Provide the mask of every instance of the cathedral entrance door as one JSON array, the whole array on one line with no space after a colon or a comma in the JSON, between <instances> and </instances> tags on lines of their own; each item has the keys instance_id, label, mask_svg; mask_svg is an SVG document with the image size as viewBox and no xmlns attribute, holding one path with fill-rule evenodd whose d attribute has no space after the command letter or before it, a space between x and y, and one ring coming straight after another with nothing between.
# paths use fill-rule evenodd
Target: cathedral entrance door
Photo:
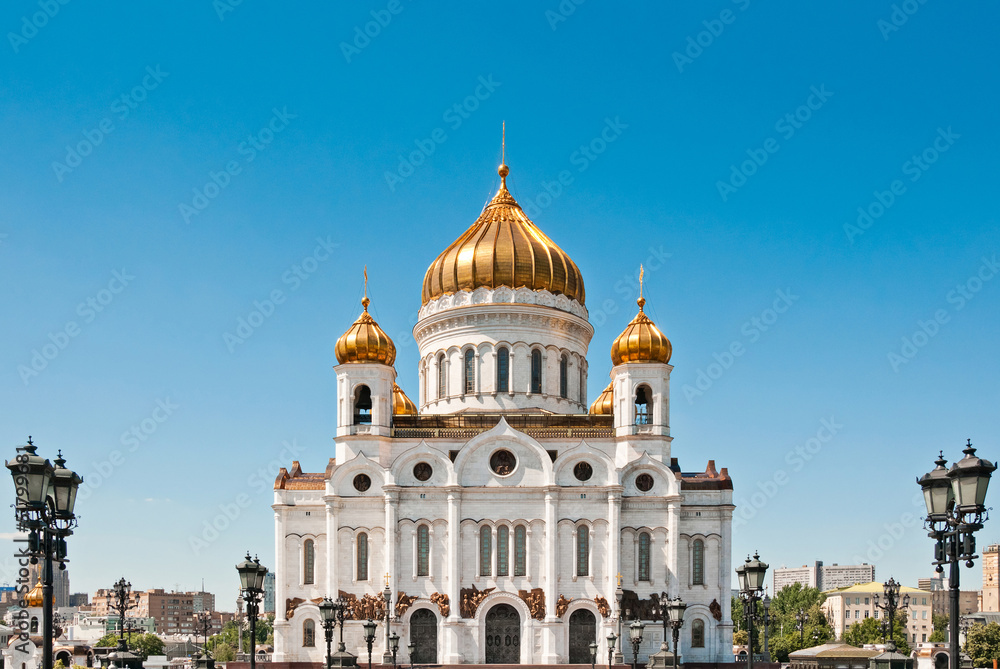
<instances>
[{"instance_id":1,"label":"cathedral entrance door","mask_svg":"<svg viewBox=\"0 0 1000 669\"><path fill-rule=\"evenodd\" d=\"M578 609L571 614L569 622L569 664L591 664L590 644L596 641L596 619L593 613L585 609Z\"/></svg>"},{"instance_id":2,"label":"cathedral entrance door","mask_svg":"<svg viewBox=\"0 0 1000 669\"><path fill-rule=\"evenodd\" d=\"M433 612L427 609L418 609L410 616L410 637L415 646L411 663L424 664L437 664L437 619Z\"/></svg>"},{"instance_id":3,"label":"cathedral entrance door","mask_svg":"<svg viewBox=\"0 0 1000 669\"><path fill-rule=\"evenodd\" d=\"M485 660L487 664L520 664L520 616L512 606L505 604L499 604L490 609L486 616L486 655Z\"/></svg>"}]
</instances>

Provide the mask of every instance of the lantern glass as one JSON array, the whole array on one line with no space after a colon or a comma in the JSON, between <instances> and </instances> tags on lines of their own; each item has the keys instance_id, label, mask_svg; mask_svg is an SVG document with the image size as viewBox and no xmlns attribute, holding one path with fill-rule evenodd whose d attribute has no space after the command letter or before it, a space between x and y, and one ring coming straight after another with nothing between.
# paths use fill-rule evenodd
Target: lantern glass
<instances>
[{"instance_id":1,"label":"lantern glass","mask_svg":"<svg viewBox=\"0 0 1000 669\"><path fill-rule=\"evenodd\" d=\"M62 519L69 519L73 518L75 503L78 489L83 479L73 471L64 467L65 462L61 457L56 461L58 466L54 469L51 481L51 495L54 500L56 517Z\"/></svg>"},{"instance_id":2,"label":"lantern glass","mask_svg":"<svg viewBox=\"0 0 1000 669\"><path fill-rule=\"evenodd\" d=\"M51 493L51 479L53 468L49 461L35 453L35 446L29 443L24 449L24 453L19 454L13 461L9 461L5 464L11 472L14 483L17 500L17 508L21 510L33 509L37 510L42 508Z\"/></svg>"},{"instance_id":3,"label":"lantern glass","mask_svg":"<svg viewBox=\"0 0 1000 669\"><path fill-rule=\"evenodd\" d=\"M740 586L740 591L745 593L749 591L749 586L746 569L746 565L740 565L735 570L737 574ZM749 557L746 561L749 562Z\"/></svg>"},{"instance_id":4,"label":"lantern glass","mask_svg":"<svg viewBox=\"0 0 1000 669\"><path fill-rule=\"evenodd\" d=\"M390 648L393 653L395 653L398 651L400 638L394 631L390 636Z\"/></svg>"},{"instance_id":5,"label":"lantern glass","mask_svg":"<svg viewBox=\"0 0 1000 669\"><path fill-rule=\"evenodd\" d=\"M645 625L640 621L635 621L630 626L629 631L632 644L641 643L643 637L643 633Z\"/></svg>"},{"instance_id":6,"label":"lantern glass","mask_svg":"<svg viewBox=\"0 0 1000 669\"><path fill-rule=\"evenodd\" d=\"M248 553L244 561L235 566L239 574L242 589L246 591L253 590L256 582L256 576L258 564L251 559Z\"/></svg>"},{"instance_id":7,"label":"lantern glass","mask_svg":"<svg viewBox=\"0 0 1000 669\"><path fill-rule=\"evenodd\" d=\"M318 607L319 609L321 618L324 624L328 624L335 619L336 611L336 604L327 597L325 597Z\"/></svg>"},{"instance_id":8,"label":"lantern glass","mask_svg":"<svg viewBox=\"0 0 1000 669\"><path fill-rule=\"evenodd\" d=\"M687 607L687 604L681 600L679 596L670 601L669 607L670 617L671 620L679 623L683 621L683 617Z\"/></svg>"},{"instance_id":9,"label":"lantern glass","mask_svg":"<svg viewBox=\"0 0 1000 669\"><path fill-rule=\"evenodd\" d=\"M607 639L608 645L609 650L614 650L616 644L617 638L616 634L613 632L608 635Z\"/></svg>"},{"instance_id":10,"label":"lantern glass","mask_svg":"<svg viewBox=\"0 0 1000 669\"><path fill-rule=\"evenodd\" d=\"M376 633L376 628L377 624L372 620L368 619L363 625L365 632L365 639L367 643L373 641Z\"/></svg>"}]
</instances>

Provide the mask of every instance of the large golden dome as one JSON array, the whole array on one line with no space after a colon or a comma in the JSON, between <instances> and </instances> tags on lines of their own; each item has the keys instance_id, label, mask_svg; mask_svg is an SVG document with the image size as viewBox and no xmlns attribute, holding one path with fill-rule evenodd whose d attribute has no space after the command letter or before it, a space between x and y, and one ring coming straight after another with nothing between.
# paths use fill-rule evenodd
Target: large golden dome
<instances>
[{"instance_id":1,"label":"large golden dome","mask_svg":"<svg viewBox=\"0 0 1000 669\"><path fill-rule=\"evenodd\" d=\"M600 415L613 415L613 382L608 385L591 405L589 409L589 414Z\"/></svg>"},{"instance_id":2,"label":"large golden dome","mask_svg":"<svg viewBox=\"0 0 1000 669\"><path fill-rule=\"evenodd\" d=\"M505 286L515 289L524 287L564 295L584 305L585 293L582 275L574 262L527 217L507 189L505 179L509 171L505 164L499 170L502 182L498 192L471 227L437 257L427 270L423 285L422 304L445 295L481 287L494 288Z\"/></svg>"},{"instance_id":3,"label":"large golden dome","mask_svg":"<svg viewBox=\"0 0 1000 669\"><path fill-rule=\"evenodd\" d=\"M669 340L646 315L643 310L645 299L641 297L637 302L639 306L639 312L628 325L621 335L613 342L611 349L611 357L613 365L629 362L650 362L669 363L672 353L672 346Z\"/></svg>"},{"instance_id":4,"label":"large golden dome","mask_svg":"<svg viewBox=\"0 0 1000 669\"><path fill-rule=\"evenodd\" d=\"M402 414L409 415L416 415L418 412L415 404L405 393L398 384L393 383L392 395L393 399L393 414L398 415Z\"/></svg>"},{"instance_id":5,"label":"large golden dome","mask_svg":"<svg viewBox=\"0 0 1000 669\"><path fill-rule=\"evenodd\" d=\"M25 607L42 607L44 604L43 587L40 579L31 590L25 595Z\"/></svg>"},{"instance_id":6,"label":"large golden dome","mask_svg":"<svg viewBox=\"0 0 1000 669\"><path fill-rule=\"evenodd\" d=\"M364 312L338 340L335 349L336 358L340 364L351 363L380 363L392 366L396 356L396 349L393 342L368 313L368 307L370 300L366 296L362 301Z\"/></svg>"}]
</instances>

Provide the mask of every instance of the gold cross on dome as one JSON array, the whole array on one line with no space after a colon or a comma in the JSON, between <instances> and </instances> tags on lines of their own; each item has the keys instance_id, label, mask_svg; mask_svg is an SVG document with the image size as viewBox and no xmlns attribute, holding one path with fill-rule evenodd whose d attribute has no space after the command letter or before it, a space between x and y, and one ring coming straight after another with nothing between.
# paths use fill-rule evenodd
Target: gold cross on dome
<instances>
[{"instance_id":1,"label":"gold cross on dome","mask_svg":"<svg viewBox=\"0 0 1000 669\"><path fill-rule=\"evenodd\" d=\"M389 578L390 576L388 572L387 571L384 577L385 579L385 587L388 588L389 586Z\"/></svg>"},{"instance_id":2,"label":"gold cross on dome","mask_svg":"<svg viewBox=\"0 0 1000 669\"><path fill-rule=\"evenodd\" d=\"M502 123L502 157L501 164L505 164L505 120Z\"/></svg>"},{"instance_id":3,"label":"gold cross on dome","mask_svg":"<svg viewBox=\"0 0 1000 669\"><path fill-rule=\"evenodd\" d=\"M644 273L644 269L642 264L640 264L639 284L640 292L640 298L644 297L643 296L643 287Z\"/></svg>"},{"instance_id":4,"label":"gold cross on dome","mask_svg":"<svg viewBox=\"0 0 1000 669\"><path fill-rule=\"evenodd\" d=\"M622 574L619 572L617 575L617 586L621 588L622 582Z\"/></svg>"}]
</instances>

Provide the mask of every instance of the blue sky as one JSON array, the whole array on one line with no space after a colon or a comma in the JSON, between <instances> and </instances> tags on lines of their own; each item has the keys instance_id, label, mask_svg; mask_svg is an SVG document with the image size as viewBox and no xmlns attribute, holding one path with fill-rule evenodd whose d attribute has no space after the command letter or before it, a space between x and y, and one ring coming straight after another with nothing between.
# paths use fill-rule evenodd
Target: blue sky
<instances>
[{"instance_id":1,"label":"blue sky","mask_svg":"<svg viewBox=\"0 0 1000 669\"><path fill-rule=\"evenodd\" d=\"M209 587L229 609L238 587L233 567L247 548L274 566L269 489L279 463L319 471L330 456L335 423L334 342L359 313L363 265L368 264L373 315L397 342L399 383L416 397L416 349L410 334L426 266L475 219L497 185L501 122L506 121L510 189L540 226L573 257L584 274L594 333L589 359L591 399L605 386L610 343L634 314L634 275L645 262L647 311L673 341L673 451L686 471L702 471L710 457L735 480L734 563L756 548L771 565L868 561L907 584L930 574L931 544L918 527L914 477L930 469L939 448L953 461L968 437L989 460L1000 458L996 338L1000 302L996 178L999 47L992 33L1000 8L937 2L762 3L755 0L615 5L594 2L294 4L30 2L17 0L0 8L0 114L5 130L0 149L0 304L6 319L0 334L0 440L10 453L30 435L50 458L59 447L92 487L79 504L80 528L70 543L72 589L92 591L125 575L138 587ZM258 308L267 313L241 342L227 337ZM990 523L978 538L982 546L1000 539ZM980 584L979 565L962 573L971 588ZM0 581L12 578L11 561L0 560ZM205 526L228 525L216 538Z\"/></svg>"}]
</instances>

